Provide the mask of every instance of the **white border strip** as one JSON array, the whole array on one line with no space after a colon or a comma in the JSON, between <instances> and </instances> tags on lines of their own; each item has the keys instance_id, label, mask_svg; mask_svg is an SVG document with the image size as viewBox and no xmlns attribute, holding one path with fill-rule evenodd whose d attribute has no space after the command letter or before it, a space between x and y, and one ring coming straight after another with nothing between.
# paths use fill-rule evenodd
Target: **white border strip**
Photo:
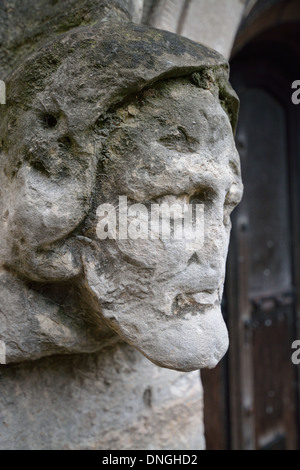
<instances>
[{"instance_id":1,"label":"white border strip","mask_svg":"<svg viewBox=\"0 0 300 470\"><path fill-rule=\"evenodd\" d=\"M0 341L0 364L5 365L6 363L6 346L4 342L2 341Z\"/></svg>"},{"instance_id":2,"label":"white border strip","mask_svg":"<svg viewBox=\"0 0 300 470\"><path fill-rule=\"evenodd\" d=\"M4 83L1 79L0 82L0 104L1 104L5 105L6 103L6 88L5 81Z\"/></svg>"}]
</instances>

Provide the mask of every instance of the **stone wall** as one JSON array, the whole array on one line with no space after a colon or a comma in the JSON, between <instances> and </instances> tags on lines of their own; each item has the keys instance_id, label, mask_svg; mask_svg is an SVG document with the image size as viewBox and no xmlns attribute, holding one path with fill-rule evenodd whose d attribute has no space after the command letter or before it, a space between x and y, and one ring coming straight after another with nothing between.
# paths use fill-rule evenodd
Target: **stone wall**
<instances>
[{"instance_id":1,"label":"stone wall","mask_svg":"<svg viewBox=\"0 0 300 470\"><path fill-rule=\"evenodd\" d=\"M198 372L182 373L156 367L138 352L124 343L97 354L76 355L69 357L56 356L25 364L0 367L0 449L67 450L87 449L92 450L149 450L204 449L202 415L202 394Z\"/></svg>"},{"instance_id":2,"label":"stone wall","mask_svg":"<svg viewBox=\"0 0 300 470\"><path fill-rule=\"evenodd\" d=\"M244 11L246 0L240 0L160 0L155 2L152 0L146 0L145 5L143 21L158 28L178 33L195 41L206 44L221 53L227 58L229 58L236 33Z\"/></svg>"}]
</instances>

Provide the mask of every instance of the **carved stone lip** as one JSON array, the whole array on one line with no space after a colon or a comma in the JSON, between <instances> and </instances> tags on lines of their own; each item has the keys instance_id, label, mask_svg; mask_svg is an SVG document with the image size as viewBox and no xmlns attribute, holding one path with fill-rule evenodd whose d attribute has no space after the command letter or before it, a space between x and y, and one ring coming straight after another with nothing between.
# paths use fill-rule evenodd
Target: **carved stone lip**
<instances>
[{"instance_id":1,"label":"carved stone lip","mask_svg":"<svg viewBox=\"0 0 300 470\"><path fill-rule=\"evenodd\" d=\"M177 295L176 300L178 307L184 308L191 306L198 306L202 308L214 308L220 304L220 300L219 289L212 290L206 290L198 292L188 293L181 294Z\"/></svg>"},{"instance_id":2,"label":"carved stone lip","mask_svg":"<svg viewBox=\"0 0 300 470\"><path fill-rule=\"evenodd\" d=\"M196 303L201 305L204 306L215 306L220 303L219 293L217 289L212 292L208 291L204 291L199 293L193 294L192 297Z\"/></svg>"}]
</instances>

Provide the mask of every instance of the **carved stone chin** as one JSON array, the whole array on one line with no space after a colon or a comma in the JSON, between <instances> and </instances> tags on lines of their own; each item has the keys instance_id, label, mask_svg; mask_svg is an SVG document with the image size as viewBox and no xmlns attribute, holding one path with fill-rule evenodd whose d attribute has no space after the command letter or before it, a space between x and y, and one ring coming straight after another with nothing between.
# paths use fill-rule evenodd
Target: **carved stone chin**
<instances>
[{"instance_id":1,"label":"carved stone chin","mask_svg":"<svg viewBox=\"0 0 300 470\"><path fill-rule=\"evenodd\" d=\"M153 362L163 367L185 371L215 366L228 349L228 337L220 306L222 296L230 228L230 213L241 199L242 189L239 160L233 137L237 117L238 101L228 82L228 66L224 58L208 48L172 34L132 24L114 23L95 28L81 28L57 38L24 62L7 80L7 106L1 110L0 130L3 142L0 148L1 245L0 312L0 339L6 362L29 360L52 354L96 351L122 339L135 347ZM181 237L174 236L177 216L171 213L169 234L153 222L154 210L173 206L183 213L199 209L200 225L196 234L194 216Z\"/></svg>"}]
</instances>

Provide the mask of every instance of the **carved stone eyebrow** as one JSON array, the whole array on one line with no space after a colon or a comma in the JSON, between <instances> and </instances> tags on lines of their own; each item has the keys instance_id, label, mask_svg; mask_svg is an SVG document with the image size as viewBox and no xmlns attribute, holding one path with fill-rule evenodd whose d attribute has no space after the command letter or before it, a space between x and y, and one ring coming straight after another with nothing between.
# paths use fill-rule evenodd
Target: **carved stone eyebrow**
<instances>
[{"instance_id":1,"label":"carved stone eyebrow","mask_svg":"<svg viewBox=\"0 0 300 470\"><path fill-rule=\"evenodd\" d=\"M179 144L182 148L180 149L184 152L194 152L199 144L199 140L192 136L189 133L184 126L178 126L176 130L170 131L165 132L158 140L159 143L163 145L167 148L171 150Z\"/></svg>"}]
</instances>

